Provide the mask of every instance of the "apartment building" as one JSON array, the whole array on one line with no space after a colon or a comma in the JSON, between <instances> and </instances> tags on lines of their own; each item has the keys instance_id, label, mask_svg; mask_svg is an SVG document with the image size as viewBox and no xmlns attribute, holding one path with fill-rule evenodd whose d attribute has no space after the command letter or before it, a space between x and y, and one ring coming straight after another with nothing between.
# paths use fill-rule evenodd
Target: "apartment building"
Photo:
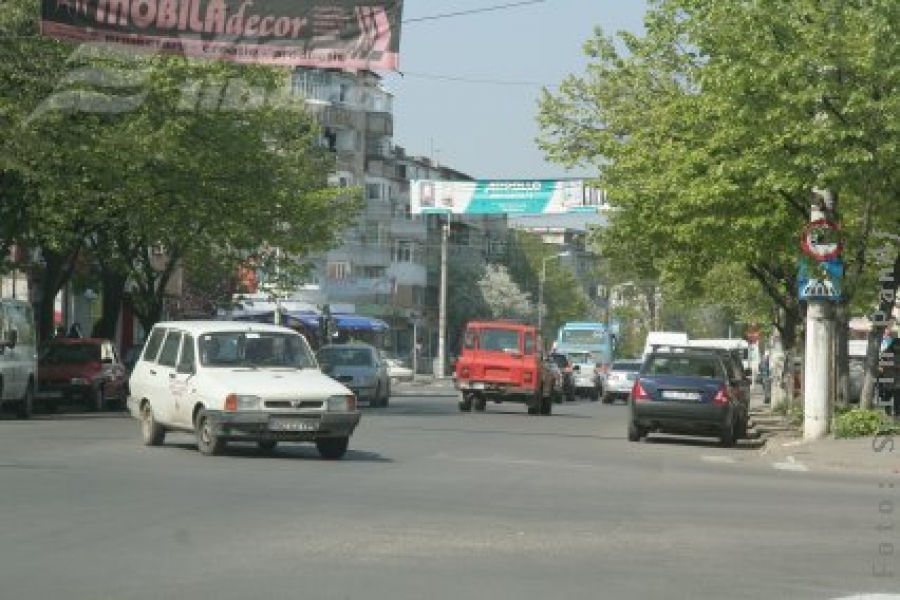
<instances>
[{"instance_id":1,"label":"apartment building","mask_svg":"<svg viewBox=\"0 0 900 600\"><path fill-rule=\"evenodd\" d=\"M298 69L293 73L292 91L303 97L322 127L321 143L335 153L335 170L330 179L334 185L358 186L365 190L366 206L355 226L344 232L340 246L314 259L315 273L308 285L318 290L318 301L350 308L357 314L377 318L388 323L391 331L382 339L385 349L400 355L409 355L419 342L421 365L436 354L440 274L440 217L410 214L409 181L416 179L467 180L471 177L424 157L410 154L393 142L392 94L382 86L378 75L368 72L353 73L334 70ZM506 216L474 217L452 215L450 219L453 225L449 242L450 254L485 260L492 250L490 241L502 237L506 230Z\"/></svg>"}]
</instances>

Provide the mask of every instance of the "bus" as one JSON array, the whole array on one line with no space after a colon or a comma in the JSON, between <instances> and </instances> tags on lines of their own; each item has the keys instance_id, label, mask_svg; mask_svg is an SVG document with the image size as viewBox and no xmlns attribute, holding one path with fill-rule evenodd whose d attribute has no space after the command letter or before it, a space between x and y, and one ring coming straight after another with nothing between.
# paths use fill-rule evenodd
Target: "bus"
<instances>
[{"instance_id":1,"label":"bus","mask_svg":"<svg viewBox=\"0 0 900 600\"><path fill-rule=\"evenodd\" d=\"M607 325L599 322L567 322L560 327L553 348L554 352L565 354L575 352L590 352L597 367L604 372L608 369L613 357L612 336Z\"/></svg>"}]
</instances>

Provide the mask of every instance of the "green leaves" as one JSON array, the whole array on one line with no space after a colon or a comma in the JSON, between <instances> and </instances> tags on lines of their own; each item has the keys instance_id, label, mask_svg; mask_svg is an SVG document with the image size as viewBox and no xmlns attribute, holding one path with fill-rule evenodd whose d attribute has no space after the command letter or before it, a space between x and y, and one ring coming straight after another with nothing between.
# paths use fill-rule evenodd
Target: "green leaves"
<instances>
[{"instance_id":1,"label":"green leaves","mask_svg":"<svg viewBox=\"0 0 900 600\"><path fill-rule=\"evenodd\" d=\"M745 285L760 286L777 306L799 308L792 281L798 250L797 233L809 217L808 197L814 187L828 187L839 192L851 273L843 288L853 295L868 265L853 249L881 226L897 230L900 207L896 200L898 148L900 144L900 67L900 4L886 0L862 3L810 0L787 3L777 0L661 0L653 4L645 19L645 34L604 37L600 31L585 49L592 61L584 75L567 77L557 93L545 93L540 105L541 147L558 163L593 165L615 208L608 231L595 238L600 251L642 276L654 274L685 289L708 290L711 271L722 266L743 272Z\"/></svg>"}]
</instances>

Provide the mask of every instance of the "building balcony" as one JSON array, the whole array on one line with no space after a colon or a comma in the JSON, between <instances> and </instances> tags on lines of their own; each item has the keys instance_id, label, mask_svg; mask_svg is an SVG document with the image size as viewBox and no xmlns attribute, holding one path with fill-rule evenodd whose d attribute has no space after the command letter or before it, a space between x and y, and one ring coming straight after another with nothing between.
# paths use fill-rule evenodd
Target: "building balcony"
<instances>
[{"instance_id":1,"label":"building balcony","mask_svg":"<svg viewBox=\"0 0 900 600\"><path fill-rule=\"evenodd\" d=\"M368 135L387 136L393 136L393 115L386 112L370 112L368 115L366 131Z\"/></svg>"}]
</instances>

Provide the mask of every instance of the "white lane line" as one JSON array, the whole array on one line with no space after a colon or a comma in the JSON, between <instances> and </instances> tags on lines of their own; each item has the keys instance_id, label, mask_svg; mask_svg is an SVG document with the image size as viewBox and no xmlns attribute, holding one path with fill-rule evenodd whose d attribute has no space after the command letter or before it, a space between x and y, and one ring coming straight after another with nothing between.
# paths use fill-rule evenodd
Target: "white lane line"
<instances>
[{"instance_id":1,"label":"white lane line","mask_svg":"<svg viewBox=\"0 0 900 600\"><path fill-rule=\"evenodd\" d=\"M773 468L780 470L800 472L806 472L809 470L807 466L801 462L797 462L793 456L788 456L785 462L772 463Z\"/></svg>"},{"instance_id":2,"label":"white lane line","mask_svg":"<svg viewBox=\"0 0 900 600\"><path fill-rule=\"evenodd\" d=\"M518 459L498 456L490 457L457 457L441 453L428 458L436 460L443 460L448 461L507 465L528 466L552 467L559 468L592 469L597 468L597 465L567 462Z\"/></svg>"},{"instance_id":3,"label":"white lane line","mask_svg":"<svg viewBox=\"0 0 900 600\"><path fill-rule=\"evenodd\" d=\"M704 455L706 456L701 456L701 460L705 462L720 464L733 464L737 462L734 457L718 455Z\"/></svg>"}]
</instances>

